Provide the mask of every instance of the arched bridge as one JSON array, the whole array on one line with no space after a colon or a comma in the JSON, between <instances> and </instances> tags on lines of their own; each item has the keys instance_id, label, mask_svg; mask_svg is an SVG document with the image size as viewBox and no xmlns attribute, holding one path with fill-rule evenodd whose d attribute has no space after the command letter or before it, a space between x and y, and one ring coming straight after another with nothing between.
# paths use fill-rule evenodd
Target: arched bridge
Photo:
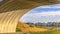
<instances>
[{"instance_id":1,"label":"arched bridge","mask_svg":"<svg viewBox=\"0 0 60 34\"><path fill-rule=\"evenodd\" d=\"M19 19L27 12L33 8L39 6L44 5L53 4L45 0L2 0L4 1L0 2L0 33L11 33L16 31L16 29Z\"/></svg>"}]
</instances>

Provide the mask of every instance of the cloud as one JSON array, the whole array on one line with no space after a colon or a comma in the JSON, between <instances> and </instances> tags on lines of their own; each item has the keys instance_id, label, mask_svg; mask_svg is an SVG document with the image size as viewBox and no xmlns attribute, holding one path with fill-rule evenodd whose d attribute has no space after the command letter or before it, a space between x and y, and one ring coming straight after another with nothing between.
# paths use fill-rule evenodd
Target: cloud
<instances>
[{"instance_id":1,"label":"cloud","mask_svg":"<svg viewBox=\"0 0 60 34\"><path fill-rule=\"evenodd\" d=\"M26 14L22 17L20 21L29 22L51 22L49 21L54 22L55 21L56 22L60 22L60 4L53 4L55 5L51 5L39 6L31 10Z\"/></svg>"},{"instance_id":2,"label":"cloud","mask_svg":"<svg viewBox=\"0 0 60 34\"><path fill-rule=\"evenodd\" d=\"M27 16L36 16L36 17L40 16L44 16L55 15L60 15L60 11L54 11L56 12L53 11L49 12L51 11L47 12L41 12L37 13L25 14Z\"/></svg>"},{"instance_id":3,"label":"cloud","mask_svg":"<svg viewBox=\"0 0 60 34\"><path fill-rule=\"evenodd\" d=\"M50 22L48 21L55 22L53 21L59 22L60 20L60 11L55 11L57 12L51 11L53 12L43 12L37 13L25 14L24 17L22 17L21 21L28 22Z\"/></svg>"},{"instance_id":4,"label":"cloud","mask_svg":"<svg viewBox=\"0 0 60 34\"><path fill-rule=\"evenodd\" d=\"M29 11L29 13L34 13L43 12L54 11L55 12L56 11L60 11L60 4L52 4L54 5L49 5L39 6Z\"/></svg>"}]
</instances>

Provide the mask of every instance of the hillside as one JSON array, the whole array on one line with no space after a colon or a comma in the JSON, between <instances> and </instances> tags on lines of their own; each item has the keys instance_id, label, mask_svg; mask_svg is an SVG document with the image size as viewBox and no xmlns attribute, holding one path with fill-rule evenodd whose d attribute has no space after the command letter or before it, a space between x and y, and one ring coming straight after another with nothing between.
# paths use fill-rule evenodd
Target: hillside
<instances>
[{"instance_id":1,"label":"hillside","mask_svg":"<svg viewBox=\"0 0 60 34\"><path fill-rule=\"evenodd\" d=\"M22 32L40 32L48 30L44 28L40 28L34 27L36 26L30 27L29 25L22 22L19 22L17 26L18 29L22 30Z\"/></svg>"}]
</instances>

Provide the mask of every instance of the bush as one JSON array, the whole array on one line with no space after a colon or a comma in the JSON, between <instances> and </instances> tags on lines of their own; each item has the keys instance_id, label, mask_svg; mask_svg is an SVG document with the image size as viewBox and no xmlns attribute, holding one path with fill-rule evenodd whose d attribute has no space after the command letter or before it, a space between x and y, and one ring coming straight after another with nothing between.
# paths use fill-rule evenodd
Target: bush
<instances>
[{"instance_id":1,"label":"bush","mask_svg":"<svg viewBox=\"0 0 60 34\"><path fill-rule=\"evenodd\" d=\"M21 30L17 28L16 27L16 32L22 32L22 30Z\"/></svg>"}]
</instances>

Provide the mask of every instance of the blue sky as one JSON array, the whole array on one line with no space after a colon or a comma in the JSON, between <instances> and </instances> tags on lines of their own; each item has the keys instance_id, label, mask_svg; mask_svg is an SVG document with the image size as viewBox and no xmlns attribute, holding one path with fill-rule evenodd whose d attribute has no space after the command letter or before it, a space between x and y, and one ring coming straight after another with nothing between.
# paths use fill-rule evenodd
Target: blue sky
<instances>
[{"instance_id":1,"label":"blue sky","mask_svg":"<svg viewBox=\"0 0 60 34\"><path fill-rule=\"evenodd\" d=\"M55 5L50 5L40 6L35 8L31 10L23 16L20 20L20 21L27 22L34 22L32 23L40 22L60 22L60 4L53 4Z\"/></svg>"}]
</instances>

